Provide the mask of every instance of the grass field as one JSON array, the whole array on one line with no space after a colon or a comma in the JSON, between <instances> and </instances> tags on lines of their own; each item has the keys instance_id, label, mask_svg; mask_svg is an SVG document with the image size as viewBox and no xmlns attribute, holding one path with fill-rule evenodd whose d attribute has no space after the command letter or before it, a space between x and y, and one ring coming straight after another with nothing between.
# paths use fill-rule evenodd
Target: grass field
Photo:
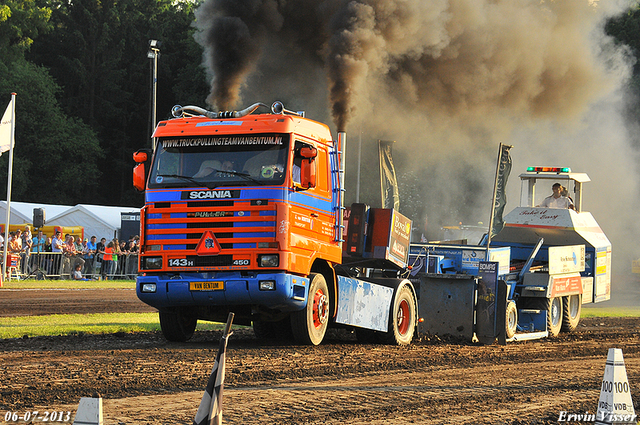
<instances>
[{"instance_id":1,"label":"grass field","mask_svg":"<svg viewBox=\"0 0 640 425\"><path fill-rule=\"evenodd\" d=\"M26 316L2 318L0 325L0 339L42 336L51 336L81 334L99 334L104 333L154 331L160 330L159 318L157 313L104 313L100 314L61 314L41 316ZM199 322L197 330L220 330L224 328L224 324L208 322Z\"/></svg>"},{"instance_id":2,"label":"grass field","mask_svg":"<svg viewBox=\"0 0 640 425\"><path fill-rule=\"evenodd\" d=\"M118 289L135 288L135 280L118 280L96 281L84 281L62 280L13 280L11 281L3 281L0 290L5 289L93 289Z\"/></svg>"},{"instance_id":3,"label":"grass field","mask_svg":"<svg viewBox=\"0 0 640 425\"><path fill-rule=\"evenodd\" d=\"M151 331L161 330L157 313L104 313L102 314L62 314L39 316L5 317L0 320L0 339L42 336L68 335L86 333L92 334L105 333ZM1 290L6 289L135 289L135 280L83 281L59 280L27 280L19 281L13 280L9 282L4 281ZM216 330L224 328L224 324L208 322L199 322L197 330Z\"/></svg>"},{"instance_id":4,"label":"grass field","mask_svg":"<svg viewBox=\"0 0 640 425\"><path fill-rule=\"evenodd\" d=\"M625 306L611 307L604 305L606 306L599 306L583 307L581 317L640 317L640 306Z\"/></svg>"},{"instance_id":5,"label":"grass field","mask_svg":"<svg viewBox=\"0 0 640 425\"><path fill-rule=\"evenodd\" d=\"M0 322L0 339L41 336L67 335L85 333L102 333L155 331L160 329L158 313L105 313L103 314L64 314L41 316L26 316L2 318ZM90 281L38 280L3 282L3 286L0 290L7 289L84 289L135 288L135 282L131 280ZM583 308L581 317L640 317L640 306L614 307L595 305L590 305ZM223 328L224 324L205 322L199 322L197 329L202 330L218 330Z\"/></svg>"}]
</instances>

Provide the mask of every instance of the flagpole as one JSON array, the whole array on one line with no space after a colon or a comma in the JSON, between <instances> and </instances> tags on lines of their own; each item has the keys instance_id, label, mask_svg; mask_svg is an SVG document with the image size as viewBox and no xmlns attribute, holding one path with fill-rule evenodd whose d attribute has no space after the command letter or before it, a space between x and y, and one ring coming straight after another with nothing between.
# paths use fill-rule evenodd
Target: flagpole
<instances>
[{"instance_id":1,"label":"flagpole","mask_svg":"<svg viewBox=\"0 0 640 425\"><path fill-rule=\"evenodd\" d=\"M361 159L362 137L362 130L360 126L359 138L358 151L357 172L356 193L356 203L360 203L360 183L361 163Z\"/></svg>"},{"instance_id":2,"label":"flagpole","mask_svg":"<svg viewBox=\"0 0 640 425\"><path fill-rule=\"evenodd\" d=\"M500 166L502 155L502 150L503 144L500 142L499 146L495 177L494 183L494 187L492 199L491 210L488 235L487 244L486 260L489 261L489 249L491 241L492 236L492 232L494 220L495 206L497 194L497 190L499 174Z\"/></svg>"},{"instance_id":3,"label":"flagpole","mask_svg":"<svg viewBox=\"0 0 640 425\"><path fill-rule=\"evenodd\" d=\"M6 272L7 268L7 253L9 242L8 237L9 233L10 211L11 190L12 184L13 151L13 147L15 138L15 101L16 93L12 93L11 106L11 124L10 147L8 170L7 195L6 217L5 226L3 257L3 264L2 269L3 277L7 276Z\"/></svg>"},{"instance_id":4,"label":"flagpole","mask_svg":"<svg viewBox=\"0 0 640 425\"><path fill-rule=\"evenodd\" d=\"M379 166L380 179L381 197L381 207L385 209L385 193L383 181L384 181L382 155L382 151L381 153L382 147L381 148L382 141L378 139L378 150L379 156L378 154Z\"/></svg>"}]
</instances>

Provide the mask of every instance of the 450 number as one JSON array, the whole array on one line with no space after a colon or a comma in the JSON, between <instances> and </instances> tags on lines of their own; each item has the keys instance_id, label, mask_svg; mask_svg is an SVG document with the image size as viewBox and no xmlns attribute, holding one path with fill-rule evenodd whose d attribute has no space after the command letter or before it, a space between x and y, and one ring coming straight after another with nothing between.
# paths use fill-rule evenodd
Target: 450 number
<instances>
[{"instance_id":1,"label":"450 number","mask_svg":"<svg viewBox=\"0 0 640 425\"><path fill-rule=\"evenodd\" d=\"M245 266L250 264L250 260L246 259L242 259L244 260L234 260L233 263L234 266Z\"/></svg>"}]
</instances>

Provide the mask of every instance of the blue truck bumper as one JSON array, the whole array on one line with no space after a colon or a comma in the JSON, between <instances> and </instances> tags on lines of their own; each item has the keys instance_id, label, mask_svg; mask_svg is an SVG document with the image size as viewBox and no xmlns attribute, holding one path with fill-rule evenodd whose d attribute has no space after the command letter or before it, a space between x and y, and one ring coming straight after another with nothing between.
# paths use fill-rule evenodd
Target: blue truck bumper
<instances>
[{"instance_id":1,"label":"blue truck bumper","mask_svg":"<svg viewBox=\"0 0 640 425\"><path fill-rule=\"evenodd\" d=\"M139 276L136 281L136 290L138 298L145 303L159 309L175 307L205 306L259 305L272 309L284 311L295 311L300 310L306 306L309 283L309 279L285 273L270 273L213 272L209 273L182 273L178 275L153 275Z\"/></svg>"}]
</instances>

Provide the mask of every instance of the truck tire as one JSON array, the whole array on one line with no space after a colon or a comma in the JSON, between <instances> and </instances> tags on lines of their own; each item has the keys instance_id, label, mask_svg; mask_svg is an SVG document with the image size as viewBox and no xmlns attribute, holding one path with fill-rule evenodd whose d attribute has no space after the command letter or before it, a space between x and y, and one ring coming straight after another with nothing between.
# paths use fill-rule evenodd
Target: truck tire
<instances>
[{"instance_id":1,"label":"truck tire","mask_svg":"<svg viewBox=\"0 0 640 425\"><path fill-rule=\"evenodd\" d=\"M260 340L270 340L275 338L275 329L272 322L269 322L258 319L254 319L252 323L253 328L255 337Z\"/></svg>"},{"instance_id":2,"label":"truck tire","mask_svg":"<svg viewBox=\"0 0 640 425\"><path fill-rule=\"evenodd\" d=\"M310 281L308 298L306 307L299 311L293 312L290 317L293 336L296 342L309 345L317 345L321 343L325 335L328 325L330 313L330 295L326 281L322 274L311 274L309 277Z\"/></svg>"},{"instance_id":3,"label":"truck tire","mask_svg":"<svg viewBox=\"0 0 640 425\"><path fill-rule=\"evenodd\" d=\"M197 318L185 315L180 312L159 312L159 316L161 329L164 336L168 341L175 342L184 342L188 340L193 336L197 323Z\"/></svg>"},{"instance_id":4,"label":"truck tire","mask_svg":"<svg viewBox=\"0 0 640 425\"><path fill-rule=\"evenodd\" d=\"M288 316L287 318L276 321L266 321L259 319L253 320L252 325L256 338L260 340L272 340L289 341L293 339L290 320Z\"/></svg>"},{"instance_id":5,"label":"truck tire","mask_svg":"<svg viewBox=\"0 0 640 425\"><path fill-rule=\"evenodd\" d=\"M547 329L550 337L556 337L560 332L562 326L563 318L563 306L562 297L557 297L553 298L547 299L546 298L542 300L544 308L547 310Z\"/></svg>"},{"instance_id":6,"label":"truck tire","mask_svg":"<svg viewBox=\"0 0 640 425\"><path fill-rule=\"evenodd\" d=\"M383 341L389 344L402 345L407 345L411 343L414 334L417 321L417 315L415 299L412 291L409 286L404 285L397 290L390 310L389 323L389 329L387 333L382 336Z\"/></svg>"},{"instance_id":7,"label":"truck tire","mask_svg":"<svg viewBox=\"0 0 640 425\"><path fill-rule=\"evenodd\" d=\"M505 328L506 338L509 339L514 337L516 333L517 329L518 321L518 311L515 302L511 301L507 303L506 307L505 322Z\"/></svg>"},{"instance_id":8,"label":"truck tire","mask_svg":"<svg viewBox=\"0 0 640 425\"><path fill-rule=\"evenodd\" d=\"M563 332L570 332L574 331L577 327L580 320L581 309L582 301L582 295L578 294L579 295L572 295L563 297L563 306L562 329Z\"/></svg>"},{"instance_id":9,"label":"truck tire","mask_svg":"<svg viewBox=\"0 0 640 425\"><path fill-rule=\"evenodd\" d=\"M279 341L289 341L289 342L294 340L290 317L285 317L287 318L277 321L274 325L275 335L275 339Z\"/></svg>"}]
</instances>

